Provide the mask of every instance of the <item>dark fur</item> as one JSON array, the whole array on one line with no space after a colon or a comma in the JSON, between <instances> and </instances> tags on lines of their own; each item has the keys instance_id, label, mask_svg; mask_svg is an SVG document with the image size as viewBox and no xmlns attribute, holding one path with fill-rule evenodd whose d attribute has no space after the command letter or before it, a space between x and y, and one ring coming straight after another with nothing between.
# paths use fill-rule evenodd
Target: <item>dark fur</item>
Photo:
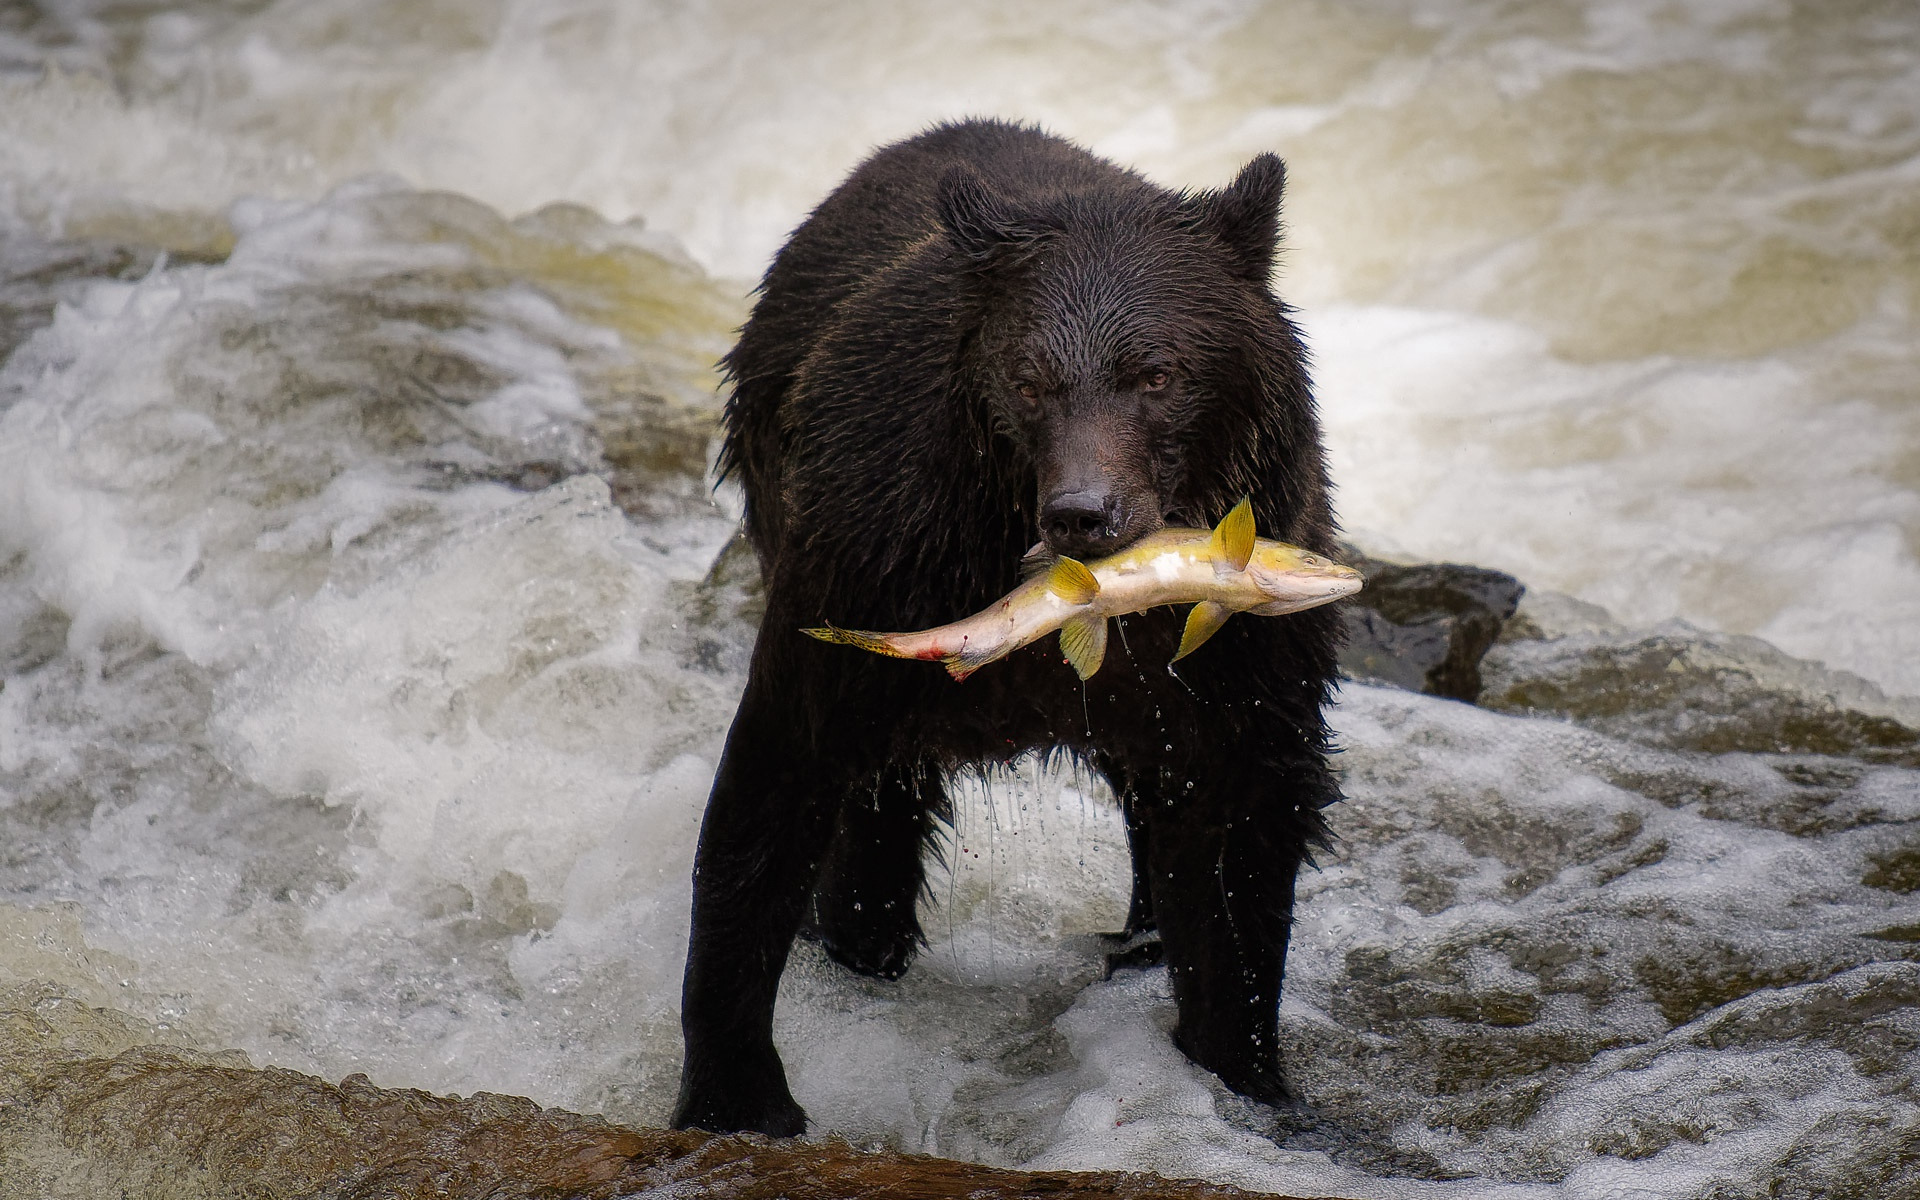
<instances>
[{"instance_id":1,"label":"dark fur","mask_svg":"<svg viewBox=\"0 0 1920 1200\"><path fill-rule=\"evenodd\" d=\"M802 637L803 625L912 631L977 612L1017 584L1020 560L1063 495L1098 494L1087 521L1045 529L1050 542L1113 549L1161 523L1209 524L1251 494L1260 533L1327 552L1333 530L1322 451L1300 340L1268 285L1284 168L1265 154L1223 191L1180 196L1030 127L971 121L942 127L874 154L806 220L774 262L727 367L733 386L721 469L745 485L748 531L766 574L767 612L700 835L683 1012L686 1060L675 1125L793 1135L805 1129L770 1034L775 993L791 942L806 919L838 962L889 979L904 971L922 940L915 912L929 842L948 810L942 781L953 770L1042 750L1077 754L1110 780L1126 811L1137 879L1129 926L1159 929L1179 1011L1178 1045L1237 1092L1275 1103L1288 1098L1277 1060L1276 1017L1298 864L1327 833L1319 810L1337 798L1321 711L1333 676L1338 625L1327 608L1282 618L1238 618L1170 675L1184 613L1166 608L1126 619L1101 671L1082 687L1049 638L956 684L934 665L895 661Z\"/></svg>"}]
</instances>

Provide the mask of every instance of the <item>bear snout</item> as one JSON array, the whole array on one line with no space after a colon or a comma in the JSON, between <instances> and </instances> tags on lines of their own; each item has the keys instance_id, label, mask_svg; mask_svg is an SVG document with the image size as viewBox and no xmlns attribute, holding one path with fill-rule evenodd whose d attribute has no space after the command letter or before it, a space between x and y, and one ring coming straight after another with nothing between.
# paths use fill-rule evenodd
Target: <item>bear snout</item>
<instances>
[{"instance_id":1,"label":"bear snout","mask_svg":"<svg viewBox=\"0 0 1920 1200\"><path fill-rule=\"evenodd\" d=\"M1151 497L1128 498L1110 484L1082 484L1079 490L1053 494L1041 507L1041 534L1048 548L1055 554L1084 559L1100 558L1119 551L1161 526L1157 505Z\"/></svg>"},{"instance_id":2,"label":"bear snout","mask_svg":"<svg viewBox=\"0 0 1920 1200\"><path fill-rule=\"evenodd\" d=\"M1102 542L1109 536L1114 506L1111 492L1104 490L1083 490L1056 496L1045 504L1041 515L1044 537L1057 553L1077 555Z\"/></svg>"}]
</instances>

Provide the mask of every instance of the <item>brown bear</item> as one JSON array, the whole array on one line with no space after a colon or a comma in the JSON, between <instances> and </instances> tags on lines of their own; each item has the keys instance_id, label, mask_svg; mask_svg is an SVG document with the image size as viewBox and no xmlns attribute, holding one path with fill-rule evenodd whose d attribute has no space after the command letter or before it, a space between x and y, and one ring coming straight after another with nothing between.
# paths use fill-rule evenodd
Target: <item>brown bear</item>
<instances>
[{"instance_id":1,"label":"brown bear","mask_svg":"<svg viewBox=\"0 0 1920 1200\"><path fill-rule=\"evenodd\" d=\"M675 1126L795 1136L805 1129L771 1034L776 991L793 939L805 923L835 960L862 974L897 978L923 942L916 912L930 840L951 812L942 784L952 771L1038 752L1073 754L1109 781L1124 810L1135 875L1127 933L1157 929L1178 1009L1177 1045L1239 1094L1278 1104L1291 1098L1279 1066L1276 1023L1298 867L1327 834L1321 810L1338 798L1322 711L1334 675L1340 620L1331 610L1234 621L1171 674L1184 614L1167 608L1124 619L1104 668L1083 684L1045 641L956 684L942 671L828 645L800 633L806 625L911 631L977 612L1016 585L1032 552L1099 558L1165 524L1208 526L1251 495L1260 533L1328 554L1335 525L1305 352L1287 309L1269 290L1285 167L1271 154L1255 157L1224 190L1179 194L1028 125L978 120L947 124L874 153L805 220L773 262L726 368L731 385L720 470L744 485L747 532L764 571L767 610L700 833L682 1017L686 1054Z\"/></svg>"}]
</instances>

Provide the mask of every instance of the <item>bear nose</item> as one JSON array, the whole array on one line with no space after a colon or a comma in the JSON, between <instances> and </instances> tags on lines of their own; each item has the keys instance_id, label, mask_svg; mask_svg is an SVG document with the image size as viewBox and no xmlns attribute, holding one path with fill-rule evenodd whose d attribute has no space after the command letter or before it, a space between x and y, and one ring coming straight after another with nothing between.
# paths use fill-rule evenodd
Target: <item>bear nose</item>
<instances>
[{"instance_id":1,"label":"bear nose","mask_svg":"<svg viewBox=\"0 0 1920 1200\"><path fill-rule=\"evenodd\" d=\"M1110 494L1081 491L1055 496L1044 506L1041 516L1042 530L1049 545L1056 553L1079 557L1097 556L1115 547L1119 539L1113 516L1113 503Z\"/></svg>"}]
</instances>

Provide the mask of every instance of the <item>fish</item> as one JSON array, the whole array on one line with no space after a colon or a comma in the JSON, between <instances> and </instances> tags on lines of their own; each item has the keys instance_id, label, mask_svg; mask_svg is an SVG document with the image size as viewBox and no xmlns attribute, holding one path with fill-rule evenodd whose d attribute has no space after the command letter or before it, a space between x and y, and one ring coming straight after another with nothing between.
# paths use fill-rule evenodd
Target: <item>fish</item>
<instances>
[{"instance_id":1,"label":"fish","mask_svg":"<svg viewBox=\"0 0 1920 1200\"><path fill-rule=\"evenodd\" d=\"M1297 546L1257 537L1250 501L1244 498L1211 530L1166 526L1113 555L1086 564L1070 557L1058 557L989 608L957 622L918 632L886 633L824 625L800 631L825 642L852 646L890 657L941 662L957 681L1058 629L1063 655L1083 681L1100 670L1106 651L1109 619L1165 605L1192 603L1179 648L1168 666L1194 652L1238 612L1270 617L1317 607L1361 590L1360 572Z\"/></svg>"}]
</instances>

